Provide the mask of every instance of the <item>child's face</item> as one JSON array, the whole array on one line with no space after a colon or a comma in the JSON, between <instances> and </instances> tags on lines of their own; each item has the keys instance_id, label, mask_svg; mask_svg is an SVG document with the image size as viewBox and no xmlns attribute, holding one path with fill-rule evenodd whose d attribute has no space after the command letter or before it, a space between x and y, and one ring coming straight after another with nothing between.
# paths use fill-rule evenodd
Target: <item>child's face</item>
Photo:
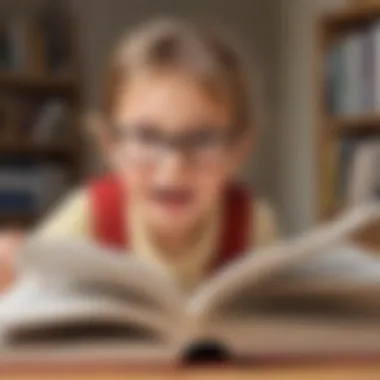
<instances>
[{"instance_id":1,"label":"child's face","mask_svg":"<svg viewBox=\"0 0 380 380\"><path fill-rule=\"evenodd\" d=\"M115 114L117 137L115 142L117 162L124 178L127 182L130 197L142 207L150 223L159 228L179 233L190 228L215 206L224 187L242 161L242 144L237 141L233 143L232 131L237 132L231 122L230 109L223 102L212 99L201 85L189 76L179 73L146 73L134 77L120 95Z\"/></svg>"}]
</instances>

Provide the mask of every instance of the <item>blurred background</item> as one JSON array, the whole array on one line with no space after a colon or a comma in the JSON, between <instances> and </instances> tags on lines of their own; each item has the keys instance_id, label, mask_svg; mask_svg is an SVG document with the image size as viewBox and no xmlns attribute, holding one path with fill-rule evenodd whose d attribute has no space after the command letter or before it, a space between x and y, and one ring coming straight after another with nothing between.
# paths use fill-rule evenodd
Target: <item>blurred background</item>
<instances>
[{"instance_id":1,"label":"blurred background","mask_svg":"<svg viewBox=\"0 0 380 380\"><path fill-rule=\"evenodd\" d=\"M108 56L117 39L130 28L142 21L155 16L178 15L186 18L215 23L228 29L240 39L248 54L254 56L260 71L260 83L266 111L266 120L263 137L258 144L258 150L244 171L245 179L259 188L275 205L285 234L295 234L332 214L355 189L347 178L347 151L350 150L352 167L372 168L376 149L368 150L368 140L374 141L377 126L376 109L376 76L380 87L380 74L375 71L375 59L380 59L379 25L380 12L374 1L364 8L365 1L333 0L75 0L68 1L24 0L0 0L0 219L3 224L34 225L62 195L102 168L102 163L81 122L82 112L96 108L103 69Z\"/></svg>"}]
</instances>

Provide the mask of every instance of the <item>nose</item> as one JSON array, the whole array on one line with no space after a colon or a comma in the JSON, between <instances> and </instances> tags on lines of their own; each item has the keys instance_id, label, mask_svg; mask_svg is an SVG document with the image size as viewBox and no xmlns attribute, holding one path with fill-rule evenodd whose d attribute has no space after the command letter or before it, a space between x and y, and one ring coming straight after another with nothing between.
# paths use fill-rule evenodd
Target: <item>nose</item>
<instances>
[{"instance_id":1,"label":"nose","mask_svg":"<svg viewBox=\"0 0 380 380\"><path fill-rule=\"evenodd\" d=\"M165 149L165 152L162 152L162 156L158 165L160 174L170 177L174 177L178 178L186 175L187 163L187 159L185 153L177 149Z\"/></svg>"}]
</instances>

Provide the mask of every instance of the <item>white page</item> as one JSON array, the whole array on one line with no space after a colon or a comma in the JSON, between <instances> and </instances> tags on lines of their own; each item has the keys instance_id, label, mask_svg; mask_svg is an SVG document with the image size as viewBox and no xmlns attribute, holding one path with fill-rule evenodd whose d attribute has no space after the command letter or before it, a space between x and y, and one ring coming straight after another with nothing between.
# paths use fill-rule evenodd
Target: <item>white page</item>
<instances>
[{"instance_id":1,"label":"white page","mask_svg":"<svg viewBox=\"0 0 380 380\"><path fill-rule=\"evenodd\" d=\"M213 278L197 292L190 300L188 307L189 314L197 318L202 318L217 307L220 303L232 297L241 290L273 275L314 255L318 255L333 244L343 240L359 228L363 227L380 216L380 206L377 202L371 203L370 202L346 212L335 220L324 224L296 238L283 242L271 247L256 250L224 270Z\"/></svg>"},{"instance_id":2,"label":"white page","mask_svg":"<svg viewBox=\"0 0 380 380\"><path fill-rule=\"evenodd\" d=\"M367 299L370 297L380 297L380 258L375 256L370 252L353 244L343 243L338 245L334 245L324 250L319 254L297 264L285 270L274 285L272 289L268 288L265 291L269 293L282 294L326 294L330 296L335 295L344 295L356 298L361 295Z\"/></svg>"},{"instance_id":3,"label":"white page","mask_svg":"<svg viewBox=\"0 0 380 380\"><path fill-rule=\"evenodd\" d=\"M171 340L172 321L143 308L120 303L103 296L97 296L70 292L64 288L46 286L45 282L34 276L25 276L23 280L18 283L0 298L0 337L4 337L9 333L23 327L30 329L52 325L61 325L67 323L92 322L97 321L121 323L144 326Z\"/></svg>"},{"instance_id":4,"label":"white page","mask_svg":"<svg viewBox=\"0 0 380 380\"><path fill-rule=\"evenodd\" d=\"M144 264L134 257L123 252L110 251L86 241L50 240L41 239L37 240L34 238L28 242L20 253L20 266L21 274L30 272L35 273L44 278L53 280L57 282L77 282L82 284L113 285L140 293L150 298L155 302L162 305L163 309L174 316L183 312L183 305L184 299L172 280Z\"/></svg>"},{"instance_id":5,"label":"white page","mask_svg":"<svg viewBox=\"0 0 380 380\"><path fill-rule=\"evenodd\" d=\"M368 251L356 245L348 243L334 245L322 251L317 255L295 265L287 271L290 276L306 280L317 278L323 279L348 280L357 283L363 282L380 283L380 258L375 256Z\"/></svg>"}]
</instances>

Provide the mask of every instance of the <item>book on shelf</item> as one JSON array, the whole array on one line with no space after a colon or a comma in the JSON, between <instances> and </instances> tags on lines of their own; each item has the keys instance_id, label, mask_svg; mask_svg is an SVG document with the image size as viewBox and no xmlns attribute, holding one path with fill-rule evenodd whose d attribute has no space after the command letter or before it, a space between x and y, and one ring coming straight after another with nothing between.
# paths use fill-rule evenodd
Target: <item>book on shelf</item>
<instances>
[{"instance_id":1,"label":"book on shelf","mask_svg":"<svg viewBox=\"0 0 380 380\"><path fill-rule=\"evenodd\" d=\"M0 70L5 70L9 68L11 64L10 60L11 55L10 50L10 42L8 38L7 31L5 25L1 24L0 25Z\"/></svg>"},{"instance_id":2,"label":"book on shelf","mask_svg":"<svg viewBox=\"0 0 380 380\"><path fill-rule=\"evenodd\" d=\"M71 50L69 36L71 32L68 27L65 15L58 12L55 5L52 3L39 10L35 16L31 17L11 17L7 20L3 21L0 31L0 68L7 71L40 76L43 75L63 75L68 73L71 69Z\"/></svg>"},{"instance_id":3,"label":"book on shelf","mask_svg":"<svg viewBox=\"0 0 380 380\"><path fill-rule=\"evenodd\" d=\"M373 187L373 185L377 179L376 173L380 161L378 160L380 151L380 138L377 142L372 140L362 142L356 147L350 171L350 178L347 187L347 201L350 203L359 203L370 197L370 192Z\"/></svg>"},{"instance_id":4,"label":"book on shelf","mask_svg":"<svg viewBox=\"0 0 380 380\"><path fill-rule=\"evenodd\" d=\"M18 107L18 127L20 140L27 141L31 139L31 135L33 135L33 126L36 124L38 116L40 112L43 102L42 100L34 97L17 97Z\"/></svg>"},{"instance_id":5,"label":"book on shelf","mask_svg":"<svg viewBox=\"0 0 380 380\"><path fill-rule=\"evenodd\" d=\"M363 31L362 54L363 54L362 61L362 78L360 78L361 82L361 92L359 95L361 99L362 108L361 112L370 112L376 109L380 109L380 102L377 108L376 101L376 92L375 79L376 71L375 62L376 46L375 31L372 26L372 30L368 28Z\"/></svg>"},{"instance_id":6,"label":"book on shelf","mask_svg":"<svg viewBox=\"0 0 380 380\"><path fill-rule=\"evenodd\" d=\"M6 144L11 143L17 140L18 134L18 106L17 102L14 98L0 94L0 144Z\"/></svg>"},{"instance_id":7,"label":"book on shelf","mask_svg":"<svg viewBox=\"0 0 380 380\"><path fill-rule=\"evenodd\" d=\"M323 203L326 210L332 205L339 204L356 203L367 199L376 184L380 183L379 181L378 169L380 162L380 138L370 135L358 136L351 135L347 136L343 136L331 142L325 149L325 160L323 166Z\"/></svg>"},{"instance_id":8,"label":"book on shelf","mask_svg":"<svg viewBox=\"0 0 380 380\"><path fill-rule=\"evenodd\" d=\"M39 164L20 165L16 163L14 165L11 162L0 166L0 213L32 213L36 215L42 215L69 189L69 179L67 173L63 168L56 164L43 163Z\"/></svg>"},{"instance_id":9,"label":"book on shelf","mask_svg":"<svg viewBox=\"0 0 380 380\"><path fill-rule=\"evenodd\" d=\"M322 190L322 205L323 209L329 209L333 201L336 197L336 179L338 167L338 150L336 146L337 142L333 141L327 145L323 155L323 177L322 182L323 186Z\"/></svg>"},{"instance_id":10,"label":"book on shelf","mask_svg":"<svg viewBox=\"0 0 380 380\"><path fill-rule=\"evenodd\" d=\"M13 191L0 189L0 215L5 215L31 213L35 211L35 201L32 193L24 190L11 190Z\"/></svg>"},{"instance_id":11,"label":"book on shelf","mask_svg":"<svg viewBox=\"0 0 380 380\"><path fill-rule=\"evenodd\" d=\"M33 20L23 17L25 18L11 18L7 23L7 32L4 38L7 47L8 45L7 54L9 55L6 59L8 66L2 67L10 72L17 72L28 75L39 75L47 72L47 67L44 49L44 45L42 32Z\"/></svg>"},{"instance_id":12,"label":"book on shelf","mask_svg":"<svg viewBox=\"0 0 380 380\"><path fill-rule=\"evenodd\" d=\"M10 42L10 55L11 68L15 70L22 71L26 71L28 68L28 30L27 21L22 18L16 18L9 21L7 26L8 28L8 34Z\"/></svg>"},{"instance_id":13,"label":"book on shelf","mask_svg":"<svg viewBox=\"0 0 380 380\"><path fill-rule=\"evenodd\" d=\"M41 11L38 19L40 27L45 37L45 41L46 59L49 70L56 74L64 74L70 71L71 48L69 34L67 14L65 10L59 2L49 2Z\"/></svg>"},{"instance_id":14,"label":"book on shelf","mask_svg":"<svg viewBox=\"0 0 380 380\"><path fill-rule=\"evenodd\" d=\"M380 21L373 24L371 32L373 36L373 40L374 52L373 56L374 60L373 65L374 72L373 76L374 106L374 110L380 110L380 67L379 69L380 61Z\"/></svg>"},{"instance_id":15,"label":"book on shelf","mask_svg":"<svg viewBox=\"0 0 380 380\"><path fill-rule=\"evenodd\" d=\"M27 51L29 59L28 64L28 71L33 75L39 75L43 76L49 73L49 67L46 58L46 51L43 31L36 22L30 22L28 33L28 47Z\"/></svg>"},{"instance_id":16,"label":"book on shelf","mask_svg":"<svg viewBox=\"0 0 380 380\"><path fill-rule=\"evenodd\" d=\"M193 291L184 291L167 273L139 260L138 256L107 248L82 240L47 239L31 236L19 254L19 276L17 281L4 292L0 300L0 364L44 362L82 362L88 360L95 363L117 360L121 362L152 361L174 362L182 360L193 347L201 347L205 342L228 352L232 357L307 358L332 355L380 355L379 297L380 293L380 262L365 253L342 243L352 232L379 217L380 209L377 202L370 202L342 213L341 217L294 238L288 239L273 246L254 250L213 275Z\"/></svg>"},{"instance_id":17,"label":"book on shelf","mask_svg":"<svg viewBox=\"0 0 380 380\"><path fill-rule=\"evenodd\" d=\"M15 96L10 95L0 97L0 116L4 122L1 126L0 139L3 143L12 140L15 142L27 142L38 145L47 145L58 141L61 144L70 144L71 128L71 111L69 105L63 99L52 97L42 99L29 96Z\"/></svg>"},{"instance_id":18,"label":"book on shelf","mask_svg":"<svg viewBox=\"0 0 380 380\"><path fill-rule=\"evenodd\" d=\"M325 95L328 112L334 115L342 112L343 107L342 103L343 99L343 77L342 62L343 58L342 49L342 43L334 45L327 53L325 60Z\"/></svg>"},{"instance_id":19,"label":"book on shelf","mask_svg":"<svg viewBox=\"0 0 380 380\"><path fill-rule=\"evenodd\" d=\"M368 113L380 112L380 20L359 29L350 32L340 39L334 42L327 52L324 60L325 90L326 108L330 114L338 116L353 116Z\"/></svg>"},{"instance_id":20,"label":"book on shelf","mask_svg":"<svg viewBox=\"0 0 380 380\"><path fill-rule=\"evenodd\" d=\"M59 99L50 99L43 103L40 109L34 124L32 127L32 139L34 143L41 144L45 144L54 141L67 142L70 129L70 111L68 105L63 101Z\"/></svg>"},{"instance_id":21,"label":"book on shelf","mask_svg":"<svg viewBox=\"0 0 380 380\"><path fill-rule=\"evenodd\" d=\"M356 145L357 147L358 140L351 136L342 136L334 147L339 151L337 152L338 160L336 172L335 186L336 190L333 194L335 194L335 199L345 199L347 192L346 190L350 179L350 168L352 167L352 163L355 150Z\"/></svg>"},{"instance_id":22,"label":"book on shelf","mask_svg":"<svg viewBox=\"0 0 380 380\"><path fill-rule=\"evenodd\" d=\"M363 111L362 96L362 86L364 81L363 74L363 58L364 54L363 43L363 33L360 31L347 35L343 43L343 79L344 87L342 92L343 96L341 113L346 116L357 115Z\"/></svg>"}]
</instances>

